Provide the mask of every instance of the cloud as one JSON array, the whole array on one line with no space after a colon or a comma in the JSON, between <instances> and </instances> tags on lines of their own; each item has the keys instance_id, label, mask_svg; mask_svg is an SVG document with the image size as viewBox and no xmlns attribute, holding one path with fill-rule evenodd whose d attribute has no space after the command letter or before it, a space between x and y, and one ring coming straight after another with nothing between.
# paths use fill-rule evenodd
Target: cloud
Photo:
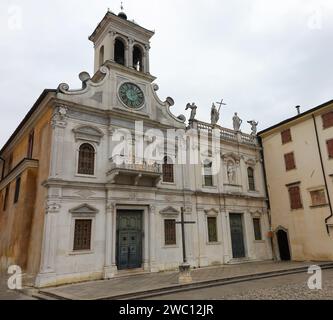
<instances>
[{"instance_id":1,"label":"cloud","mask_svg":"<svg viewBox=\"0 0 333 320\"><path fill-rule=\"evenodd\" d=\"M328 0L250 0L223 1L219 0L194 1L164 0L129 0L124 2L127 15L141 25L157 32L152 40L151 59L151 71L157 78L161 99L171 95L176 103L172 110L177 115L183 113L187 102L195 102L199 106L198 117L208 122L212 102L218 101L223 97L228 105L223 110L221 124L230 128L233 114L236 110L244 120L255 119L260 121L260 130L297 113L293 107L301 104L303 111L332 99L333 80L329 71L333 68L331 37L333 27L332 22L333 3ZM2 77L0 81L2 92L0 103L2 110L0 130L0 145L4 144L44 88L56 88L59 83L66 82L73 87L80 87L77 74L84 70L93 73L93 46L87 39L104 15L108 7L115 12L119 12L119 1L102 0L95 2L84 0L59 1L23 0L10 1L3 0L0 5L0 52ZM250 131L249 127L244 125L244 131Z\"/></svg>"}]
</instances>

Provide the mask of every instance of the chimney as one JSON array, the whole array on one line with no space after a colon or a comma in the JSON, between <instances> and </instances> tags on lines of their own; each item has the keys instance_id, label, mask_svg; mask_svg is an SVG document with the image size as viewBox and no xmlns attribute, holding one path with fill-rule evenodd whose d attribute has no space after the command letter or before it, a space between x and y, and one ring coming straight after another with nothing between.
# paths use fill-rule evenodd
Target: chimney
<instances>
[{"instance_id":1,"label":"chimney","mask_svg":"<svg viewBox=\"0 0 333 320\"><path fill-rule=\"evenodd\" d=\"M301 114L301 107L300 106L296 106L298 116L299 115Z\"/></svg>"}]
</instances>

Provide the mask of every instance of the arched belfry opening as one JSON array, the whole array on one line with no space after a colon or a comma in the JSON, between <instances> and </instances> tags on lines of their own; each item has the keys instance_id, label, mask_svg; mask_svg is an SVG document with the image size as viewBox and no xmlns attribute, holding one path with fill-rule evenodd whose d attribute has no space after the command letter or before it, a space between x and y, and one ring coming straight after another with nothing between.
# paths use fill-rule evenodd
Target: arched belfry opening
<instances>
[{"instance_id":1,"label":"arched belfry opening","mask_svg":"<svg viewBox=\"0 0 333 320\"><path fill-rule=\"evenodd\" d=\"M135 45L133 48L133 66L135 70L143 72L144 71L143 64L143 54L142 50L139 46Z\"/></svg>"},{"instance_id":2,"label":"arched belfry opening","mask_svg":"<svg viewBox=\"0 0 333 320\"><path fill-rule=\"evenodd\" d=\"M103 45L100 49L99 56L99 64L100 66L103 65L104 61L104 47Z\"/></svg>"},{"instance_id":3,"label":"arched belfry opening","mask_svg":"<svg viewBox=\"0 0 333 320\"><path fill-rule=\"evenodd\" d=\"M114 50L114 59L116 63L123 65L125 65L125 45L123 41L121 39L117 38L115 41Z\"/></svg>"}]
</instances>

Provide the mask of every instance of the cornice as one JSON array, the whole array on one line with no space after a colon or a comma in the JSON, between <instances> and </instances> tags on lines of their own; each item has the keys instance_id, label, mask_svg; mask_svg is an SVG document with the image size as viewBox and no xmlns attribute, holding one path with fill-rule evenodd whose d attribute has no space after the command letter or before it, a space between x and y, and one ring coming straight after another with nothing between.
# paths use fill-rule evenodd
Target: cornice
<instances>
[{"instance_id":1,"label":"cornice","mask_svg":"<svg viewBox=\"0 0 333 320\"><path fill-rule=\"evenodd\" d=\"M26 159L28 158L24 159L12 170L11 170L9 174L1 180L0 185L0 190L4 189L10 182L16 179L16 177L17 177L25 171L30 168L38 168L39 165L39 161L35 159Z\"/></svg>"}]
</instances>

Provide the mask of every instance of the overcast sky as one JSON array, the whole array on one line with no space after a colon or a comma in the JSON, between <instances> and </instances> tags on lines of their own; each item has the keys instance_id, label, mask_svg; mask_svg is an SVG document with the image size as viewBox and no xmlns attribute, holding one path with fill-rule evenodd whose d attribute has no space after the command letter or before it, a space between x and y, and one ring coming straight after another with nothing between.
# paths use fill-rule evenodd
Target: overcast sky
<instances>
[{"instance_id":1,"label":"overcast sky","mask_svg":"<svg viewBox=\"0 0 333 320\"><path fill-rule=\"evenodd\" d=\"M236 110L244 120L258 120L260 130L296 114L295 105L302 105L302 112L333 98L333 47L332 43L333 29L333 0L204 0L124 0L124 7L129 19L133 19L142 26L157 31L151 43L151 71L160 87L159 96L163 100L170 95L176 103L172 110L177 116L182 113L189 116L184 110L187 102L195 102L198 106L198 118L209 122L211 104L223 98L228 105L222 112L220 124L231 128L231 118ZM60 82L67 82L72 89L81 86L77 75L82 71L93 73L93 47L88 38L109 8L115 13L119 13L120 1L106 0L65 0L49 1L41 0L17 1L0 0L0 54L1 86L0 105L2 110L0 124L0 145L4 144L36 100L44 88L56 88ZM245 124L242 131L250 131L249 125Z\"/></svg>"}]
</instances>

